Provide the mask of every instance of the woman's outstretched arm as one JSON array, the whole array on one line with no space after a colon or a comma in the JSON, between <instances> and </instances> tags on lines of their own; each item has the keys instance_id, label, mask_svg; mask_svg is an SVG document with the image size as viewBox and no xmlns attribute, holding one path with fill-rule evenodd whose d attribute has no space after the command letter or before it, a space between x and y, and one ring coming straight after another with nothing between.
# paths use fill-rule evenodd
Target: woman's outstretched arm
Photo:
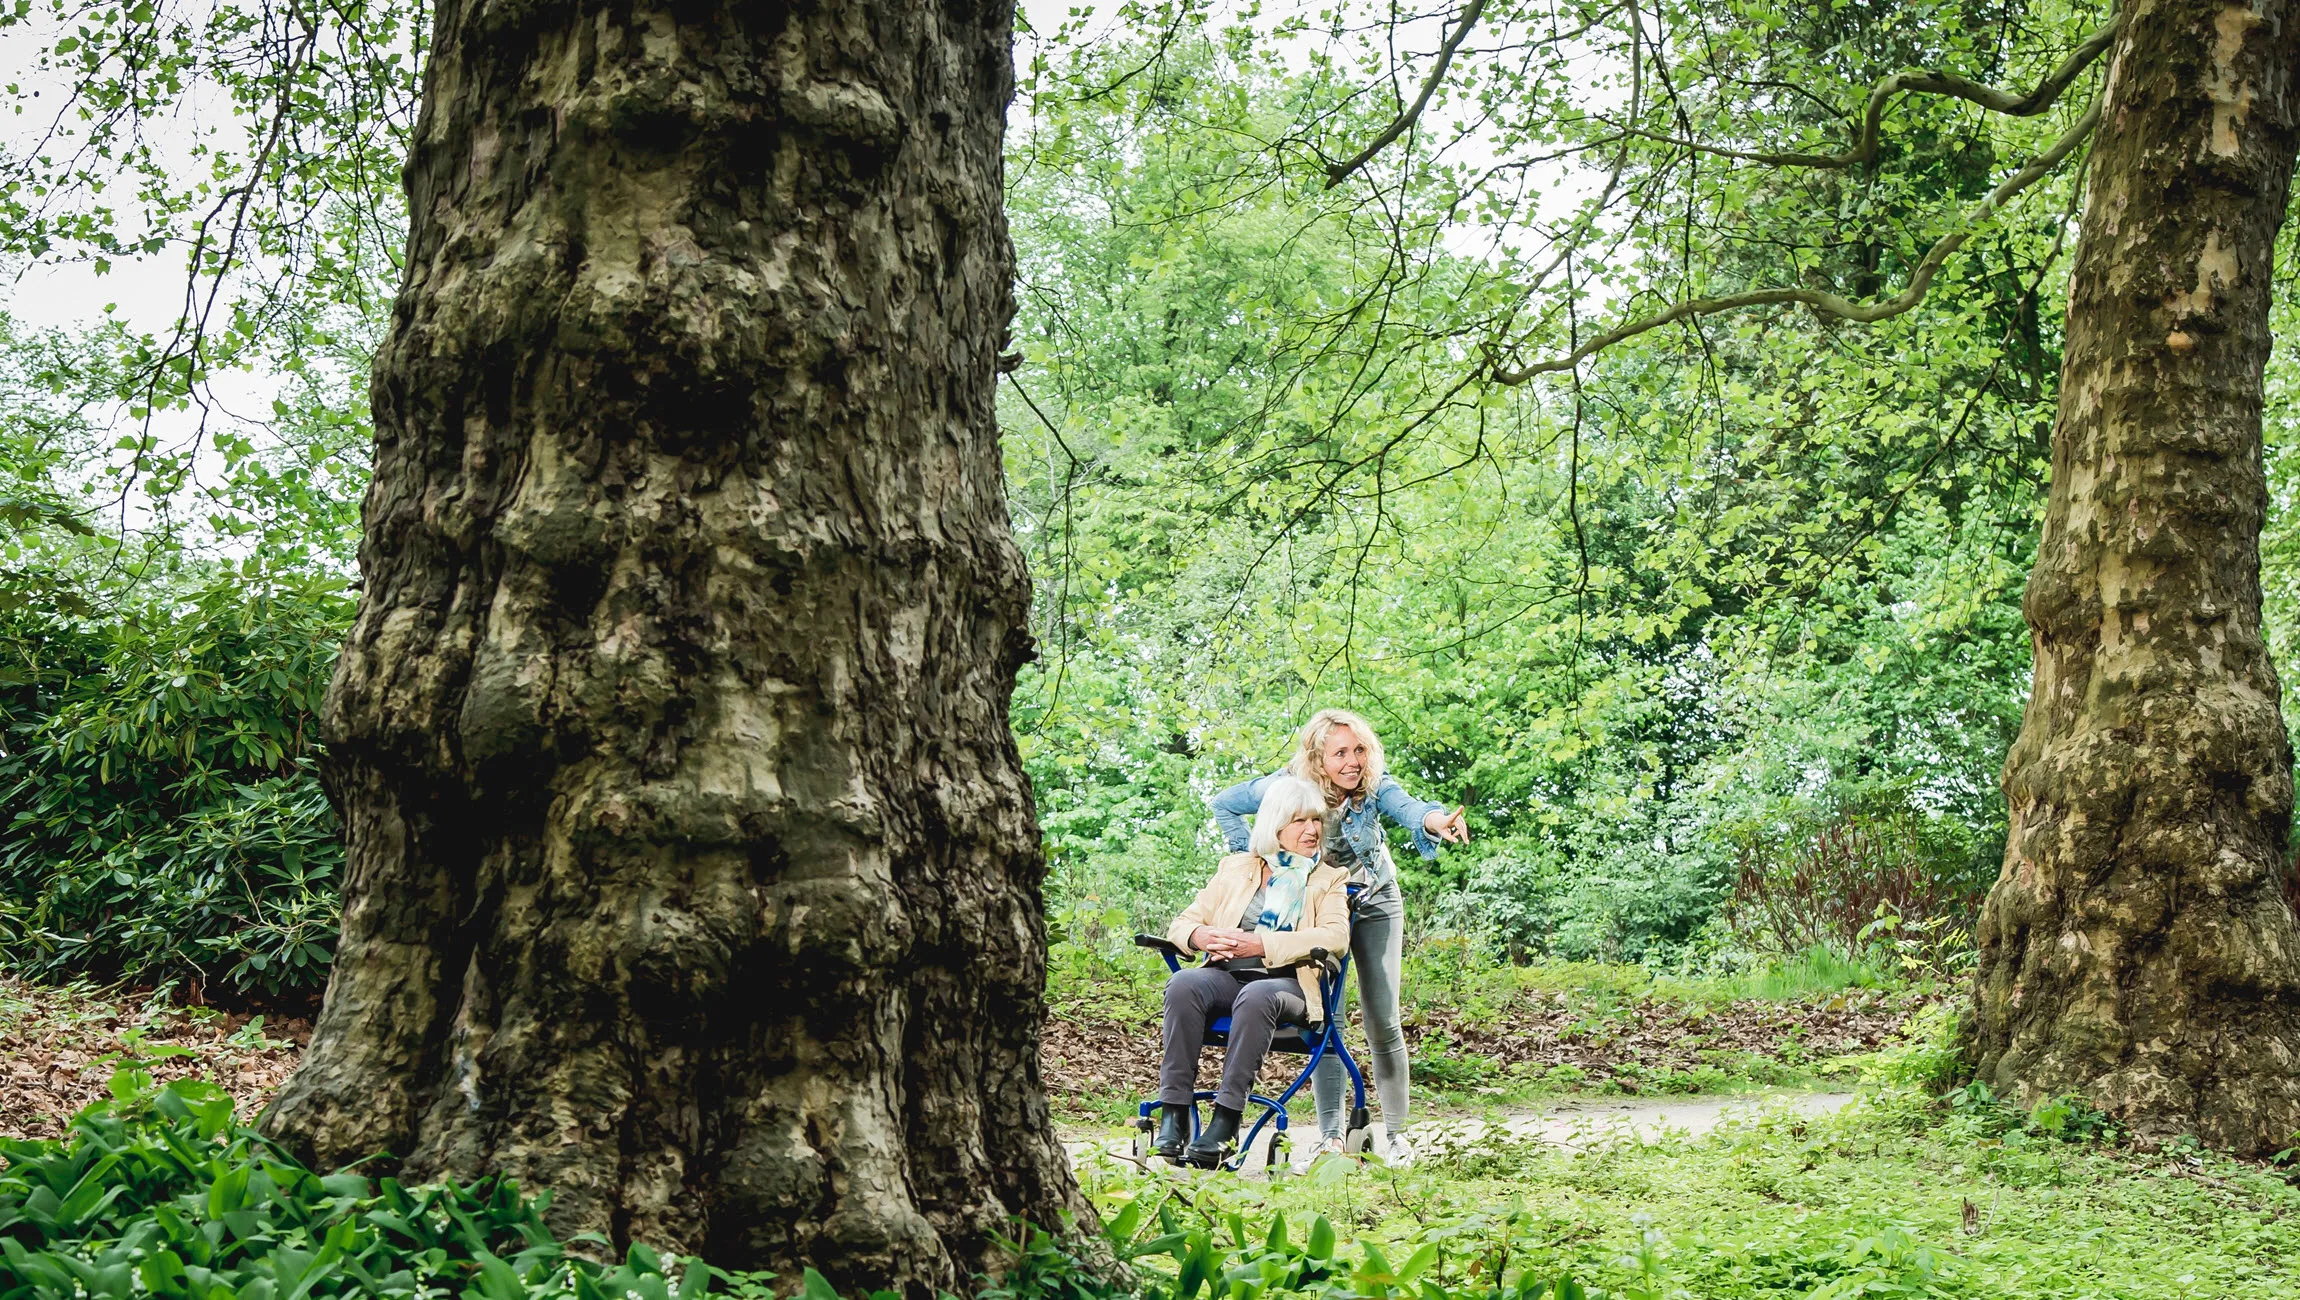
<instances>
[{"instance_id":1,"label":"woman's outstretched arm","mask_svg":"<svg viewBox=\"0 0 2300 1300\"><path fill-rule=\"evenodd\" d=\"M1377 784L1374 796L1375 805L1382 815L1411 832L1415 849L1426 859L1435 859L1438 854L1438 837L1433 834L1428 824L1432 813L1447 815L1444 804L1418 799L1411 795L1393 778L1385 774Z\"/></svg>"}]
</instances>

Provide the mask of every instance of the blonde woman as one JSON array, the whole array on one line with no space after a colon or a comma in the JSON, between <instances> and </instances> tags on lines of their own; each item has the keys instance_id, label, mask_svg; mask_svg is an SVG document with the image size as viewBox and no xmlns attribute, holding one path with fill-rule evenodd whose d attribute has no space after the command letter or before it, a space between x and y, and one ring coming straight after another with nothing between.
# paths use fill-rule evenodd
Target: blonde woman
<instances>
[{"instance_id":1,"label":"blonde woman","mask_svg":"<svg viewBox=\"0 0 2300 1300\"><path fill-rule=\"evenodd\" d=\"M1295 753L1284 770L1227 788L1211 800L1215 819L1231 849L1245 848L1249 835L1243 814L1258 807L1265 791L1279 781L1307 780L1321 791L1328 813L1325 859L1364 886L1351 930L1351 948L1377 1092L1387 1136L1380 1153L1392 1164L1411 1164L1415 1154L1406 1136L1410 1107L1409 1063L1398 1010L1404 909L1383 823L1385 818L1412 831L1415 848L1428 860L1437 857L1437 842L1467 843L1469 836L1461 811L1412 797L1386 773L1382 746L1372 727L1359 715L1335 708L1315 713L1298 733ZM1298 1158L1303 1165L1342 1147L1345 1072L1338 1058L1330 1055L1320 1062L1314 1082L1321 1139L1304 1145Z\"/></svg>"},{"instance_id":2,"label":"blonde woman","mask_svg":"<svg viewBox=\"0 0 2300 1300\"><path fill-rule=\"evenodd\" d=\"M1153 1149L1165 1159L1209 1168L1219 1164L1236 1138L1252 1083L1280 1023L1313 1026L1324 1019L1317 968L1309 960L1314 949L1340 954L1350 941L1345 872L1320 860L1327 813L1322 792L1309 782L1289 777L1270 783L1259 800L1245 851L1224 857L1208 884L1169 928L1167 939L1186 954L1204 954L1207 963L1174 971L1165 990L1160 1098L1161 1122ZM1193 1141L1189 1134L1198 1061L1207 1025L1224 1014L1231 1016L1222 1076L1208 1123Z\"/></svg>"}]
</instances>

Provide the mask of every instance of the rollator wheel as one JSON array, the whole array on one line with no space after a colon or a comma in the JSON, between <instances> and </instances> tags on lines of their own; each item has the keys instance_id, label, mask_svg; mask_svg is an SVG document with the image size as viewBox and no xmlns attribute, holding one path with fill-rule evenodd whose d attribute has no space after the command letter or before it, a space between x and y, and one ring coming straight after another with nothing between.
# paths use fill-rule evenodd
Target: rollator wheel
<instances>
[{"instance_id":1,"label":"rollator wheel","mask_svg":"<svg viewBox=\"0 0 2300 1300\"><path fill-rule=\"evenodd\" d=\"M1275 1133L1268 1144L1265 1167L1266 1176L1273 1178L1281 1178L1290 1174L1291 1168L1287 1158L1290 1144L1287 1136L1282 1133Z\"/></svg>"},{"instance_id":2,"label":"rollator wheel","mask_svg":"<svg viewBox=\"0 0 2300 1300\"><path fill-rule=\"evenodd\" d=\"M1361 1156L1367 1153L1371 1146L1372 1141L1370 1128L1356 1128L1348 1131L1344 1141L1345 1152L1353 1156Z\"/></svg>"}]
</instances>

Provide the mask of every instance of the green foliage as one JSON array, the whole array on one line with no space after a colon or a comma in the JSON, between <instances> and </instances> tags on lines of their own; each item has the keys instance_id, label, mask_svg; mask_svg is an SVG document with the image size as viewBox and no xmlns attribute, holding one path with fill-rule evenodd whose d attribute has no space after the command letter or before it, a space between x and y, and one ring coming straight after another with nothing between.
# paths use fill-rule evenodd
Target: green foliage
<instances>
[{"instance_id":1,"label":"green foliage","mask_svg":"<svg viewBox=\"0 0 2300 1300\"><path fill-rule=\"evenodd\" d=\"M1570 1150L1539 1141L1493 1141L1442 1150L1427 1141L1419 1165L1402 1170L1329 1159L1305 1177L1257 1181L1181 1179L1112 1162L1085 1165L1081 1173L1107 1225L1153 1296L1248 1296L1373 1294L1451 1300L1575 1282L1589 1296L1722 1300L1853 1300L1854 1296L2018 1300L2047 1295L2169 1300L2192 1296L2283 1296L2300 1284L2300 1192L2275 1170L2190 1150L2147 1153L2120 1146L2079 1103L2051 1102L2026 1112L1990 1104L1961 1108L1875 1080L1855 1106L1826 1117L1780 1111L1723 1125L1705 1138L1580 1143Z\"/></svg>"},{"instance_id":2,"label":"green foliage","mask_svg":"<svg viewBox=\"0 0 2300 1300\"><path fill-rule=\"evenodd\" d=\"M1969 1069L1957 1045L1957 1013L1947 1005L1937 1004L1919 1011L1906 1028L1901 1040L1876 1052L1840 1060L1831 1068L1856 1071L1865 1085L1877 1089L1900 1110L1903 1121L1914 1124L1925 1122L1933 1099L1947 1092L1961 1079L1969 1077Z\"/></svg>"},{"instance_id":3,"label":"green foliage","mask_svg":"<svg viewBox=\"0 0 2300 1300\"><path fill-rule=\"evenodd\" d=\"M2028 1141L2052 1141L2081 1143L2117 1140L2121 1133L2112 1120L2080 1096L2046 1097L2025 1110L2002 1100L1986 1082L1975 1080L1947 1092L1944 1097L1956 1127L1975 1136L2016 1147Z\"/></svg>"},{"instance_id":4,"label":"green foliage","mask_svg":"<svg viewBox=\"0 0 2300 1300\"><path fill-rule=\"evenodd\" d=\"M1281 1213L1251 1227L1240 1212L1185 1221L1172 1194L1154 1201L1131 1199L1105 1224L1105 1235L1122 1258L1136 1263L1144 1300L1193 1300L1202 1293L1212 1300L1258 1300L1266 1296L1293 1295L1380 1300L1603 1300L1611 1293L1628 1300L1639 1292L1586 1291L1568 1275L1546 1275L1529 1268L1504 1276L1509 1259L1508 1233L1525 1227L1522 1210L1500 1220L1501 1242L1479 1241L1459 1225L1431 1235L1395 1262L1374 1241L1361 1244L1354 1260L1340 1244L1333 1225L1322 1213L1297 1226ZM1449 1242L1484 1251L1450 1279L1444 1261ZM1171 1261L1172 1273L1149 1263Z\"/></svg>"},{"instance_id":5,"label":"green foliage","mask_svg":"<svg viewBox=\"0 0 2300 1300\"><path fill-rule=\"evenodd\" d=\"M1337 86L1361 64L1289 65L1270 45L1180 25L1137 42L1047 37L1035 51L1029 116L1015 131L1009 202L1021 270L1020 367L1003 410L1016 527L1036 570L1041 664L1019 684L1015 718L1047 831L1056 900L1124 910L1133 926L1162 925L1211 864L1206 795L1281 762L1291 730L1318 704L1357 707L1380 726L1398 776L1417 795L1469 804L1479 845L1426 866L1401 849L1416 922L1477 933L1508 954L1674 963L1728 949L1800 951L1815 935L1712 925L1752 859L1794 869L1800 846L1849 818L1906 829L1945 912L1964 908L1994 870L2006 824L1995 775L2019 719L2029 648L2016 601L2039 509L2055 334L2029 307L2056 282L2049 223L2007 233L1959 270L1975 288L1869 333L1825 330L1795 319L1751 320L1609 356L1569 391L1479 385L1457 342L1508 271L1435 237L1464 199L1460 172L1400 165L1388 206L1287 163L1303 132L1336 139L1379 129ZM1850 87L1849 49L1795 50L1807 18L1771 12L1766 57ZM1970 156L1915 166L1935 188L1969 186ZM1815 196L1799 189L1766 198L1776 224ZM1576 88L1532 82L1516 88L1545 103ZM1939 195L1896 195L1911 213Z\"/></svg>"},{"instance_id":6,"label":"green foliage","mask_svg":"<svg viewBox=\"0 0 2300 1300\"><path fill-rule=\"evenodd\" d=\"M406 217L397 177L406 154L430 23L428 9L392 0L343 0L320 11L290 13L259 4L126 0L23 0L0 8L0 27L23 56L0 94L21 123L40 122L0 156L0 255L16 267L72 269L59 282L83 293L112 275L159 282L164 292L120 295L181 303L173 318L144 319L93 296L81 337L109 384L100 479L125 510L114 523L113 558L132 567L167 564L181 548L215 541L215 514L255 528L278 561L335 548L335 527L307 531L275 526L297 516L342 524L365 484L364 375L399 272ZM349 439L309 419L318 409L348 416Z\"/></svg>"},{"instance_id":7,"label":"green foliage","mask_svg":"<svg viewBox=\"0 0 2300 1300\"><path fill-rule=\"evenodd\" d=\"M188 977L270 992L324 984L336 929L336 893L342 851L337 825L314 776L316 713L350 604L330 583L223 583L174 600L155 600L109 621L78 621L21 609L0 626L0 723L7 743L0 759L0 895L11 931L4 956L11 965L45 976L78 971L157 982Z\"/></svg>"},{"instance_id":8,"label":"green foliage","mask_svg":"<svg viewBox=\"0 0 2300 1300\"><path fill-rule=\"evenodd\" d=\"M1072 1250L1077 1236L1076 1224L1068 1224L1062 1237L1024 1222L1016 1224L1018 1240L999 1238L997 1243L1010 1257L995 1274L977 1276L976 1300L1108 1300L1126 1293L1107 1276L1083 1263Z\"/></svg>"},{"instance_id":9,"label":"green foliage","mask_svg":"<svg viewBox=\"0 0 2300 1300\"><path fill-rule=\"evenodd\" d=\"M708 1290L711 1270L691 1262L676 1279L668 1262L643 1245L633 1245L625 1262L607 1267L572 1253L543 1224L547 1198L526 1198L506 1179L410 1188L347 1171L322 1176L304 1167L260 1135L233 1123L231 1099L214 1086L186 1079L152 1090L148 1076L131 1066L114 1079L114 1099L81 1113L64 1139L0 1142L0 1299L41 1300L151 1296L190 1300L467 1295L489 1300L689 1299Z\"/></svg>"}]
</instances>

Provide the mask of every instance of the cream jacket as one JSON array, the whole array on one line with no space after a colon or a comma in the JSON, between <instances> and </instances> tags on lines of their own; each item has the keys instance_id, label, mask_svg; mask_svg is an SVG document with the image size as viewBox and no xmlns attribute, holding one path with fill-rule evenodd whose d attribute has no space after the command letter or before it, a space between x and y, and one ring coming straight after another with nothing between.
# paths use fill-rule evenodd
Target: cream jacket
<instances>
[{"instance_id":1,"label":"cream jacket","mask_svg":"<svg viewBox=\"0 0 2300 1300\"><path fill-rule=\"evenodd\" d=\"M1311 950L1320 948L1337 957L1347 952L1351 941L1345 871L1323 863L1313 868L1306 883L1301 922L1293 931L1256 930L1265 948L1264 965L1273 971L1293 965L1313 1021L1322 1020L1323 1010L1318 967L1307 964ZM1261 857L1247 852L1225 856L1210 881L1170 927L1166 938L1186 953L1197 953L1189 940L1198 927L1234 928L1270 869Z\"/></svg>"}]
</instances>

